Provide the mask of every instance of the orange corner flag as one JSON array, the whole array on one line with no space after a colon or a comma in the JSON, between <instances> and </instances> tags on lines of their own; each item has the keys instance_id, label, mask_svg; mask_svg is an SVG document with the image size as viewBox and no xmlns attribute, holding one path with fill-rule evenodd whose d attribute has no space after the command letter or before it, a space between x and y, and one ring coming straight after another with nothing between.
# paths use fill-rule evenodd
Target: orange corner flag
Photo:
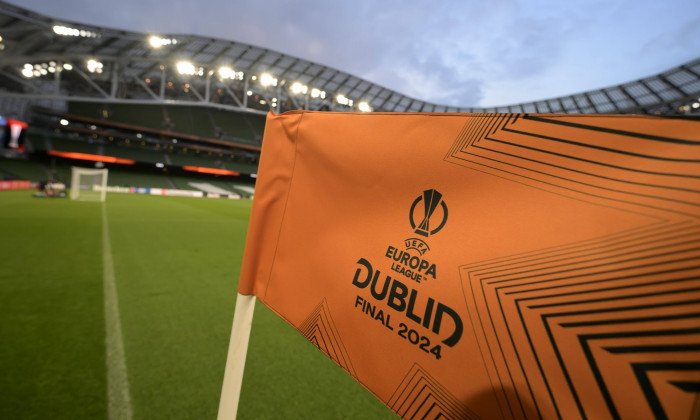
<instances>
[{"instance_id":1,"label":"orange corner flag","mask_svg":"<svg viewBox=\"0 0 700 420\"><path fill-rule=\"evenodd\" d=\"M254 294L403 418L544 419L695 418L700 388L700 122L696 120L632 116L592 116L513 114L450 114L322 113L300 111L268 116L239 289L242 295Z\"/></svg>"}]
</instances>

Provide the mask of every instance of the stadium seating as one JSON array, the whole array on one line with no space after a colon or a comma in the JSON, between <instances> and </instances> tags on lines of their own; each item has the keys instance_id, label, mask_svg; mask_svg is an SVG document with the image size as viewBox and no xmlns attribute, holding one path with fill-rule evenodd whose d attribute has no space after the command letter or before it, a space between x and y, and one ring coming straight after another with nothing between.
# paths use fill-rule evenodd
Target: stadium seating
<instances>
[{"instance_id":1,"label":"stadium seating","mask_svg":"<svg viewBox=\"0 0 700 420\"><path fill-rule=\"evenodd\" d=\"M98 145L94 144L87 143L83 141L77 140L70 140L58 138L52 138L51 141L54 150L66 151L83 153L90 154L99 154Z\"/></svg>"},{"instance_id":2,"label":"stadium seating","mask_svg":"<svg viewBox=\"0 0 700 420\"><path fill-rule=\"evenodd\" d=\"M222 164L224 168L229 170L245 174L250 174L257 173L257 166L252 164L242 163L225 160Z\"/></svg>"},{"instance_id":3,"label":"stadium seating","mask_svg":"<svg viewBox=\"0 0 700 420\"><path fill-rule=\"evenodd\" d=\"M211 158L203 156L199 156L194 153L190 154L170 153L169 157L171 164L177 166L198 166L214 168L221 168L221 162L215 158Z\"/></svg>"},{"instance_id":4,"label":"stadium seating","mask_svg":"<svg viewBox=\"0 0 700 420\"><path fill-rule=\"evenodd\" d=\"M161 152L137 147L139 146L131 147L122 147L115 145L103 145L104 155L133 160L137 162L156 163L161 162L161 163L166 161L164 152Z\"/></svg>"},{"instance_id":5,"label":"stadium seating","mask_svg":"<svg viewBox=\"0 0 700 420\"><path fill-rule=\"evenodd\" d=\"M165 175L142 173L127 171L116 169L110 169L108 176L108 186L133 187L166 188L174 188L173 184L168 179Z\"/></svg>"},{"instance_id":6,"label":"stadium seating","mask_svg":"<svg viewBox=\"0 0 700 420\"><path fill-rule=\"evenodd\" d=\"M48 175L47 169L39 163L27 160L13 159L0 158L0 179L7 179L28 180L36 182L47 179Z\"/></svg>"},{"instance_id":7,"label":"stadium seating","mask_svg":"<svg viewBox=\"0 0 700 420\"><path fill-rule=\"evenodd\" d=\"M98 119L102 119L159 130L163 130L209 138L214 138L259 145L263 134L265 121L264 116L238 114L233 112L195 107L128 104L130 105L113 104L105 105L97 103L69 102L68 113Z\"/></svg>"}]
</instances>

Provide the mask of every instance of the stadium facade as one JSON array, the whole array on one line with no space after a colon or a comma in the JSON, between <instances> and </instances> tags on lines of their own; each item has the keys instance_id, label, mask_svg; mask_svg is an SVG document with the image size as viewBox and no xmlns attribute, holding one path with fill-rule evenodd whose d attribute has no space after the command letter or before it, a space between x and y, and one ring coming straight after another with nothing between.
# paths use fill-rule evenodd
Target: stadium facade
<instances>
[{"instance_id":1,"label":"stadium facade","mask_svg":"<svg viewBox=\"0 0 700 420\"><path fill-rule=\"evenodd\" d=\"M328 111L399 112L542 113L627 113L669 115L700 115L700 58L652 76L610 87L538 101L494 107L459 107L436 104L410 97L340 70L272 50L234 41L179 34L150 34L106 28L49 17L0 0L0 115L6 119L30 122L20 146L11 152L0 146L3 155L31 160L42 159L53 168L57 164L94 164L93 160L120 168L127 162L148 170L196 172L200 176L244 177L249 181L255 177L266 116L270 110L278 113L298 109ZM91 156L88 161L76 160L76 153Z\"/></svg>"},{"instance_id":2,"label":"stadium facade","mask_svg":"<svg viewBox=\"0 0 700 420\"><path fill-rule=\"evenodd\" d=\"M47 17L0 1L0 24L3 47L0 69L0 95L6 102L8 98L27 99L176 104L211 107L253 113L280 112L297 109L346 111L350 110L400 112L624 113L679 114L691 112L700 95L700 58L656 75L610 87L544 100L486 108L445 106L413 98L339 70L272 50L234 41L179 34L149 34L105 28Z\"/></svg>"}]
</instances>

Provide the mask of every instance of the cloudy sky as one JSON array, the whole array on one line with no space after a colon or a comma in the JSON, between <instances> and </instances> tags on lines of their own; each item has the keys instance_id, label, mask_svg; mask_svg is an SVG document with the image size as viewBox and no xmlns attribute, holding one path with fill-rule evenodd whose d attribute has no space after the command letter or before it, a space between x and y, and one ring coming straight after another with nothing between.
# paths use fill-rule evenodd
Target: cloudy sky
<instances>
[{"instance_id":1,"label":"cloudy sky","mask_svg":"<svg viewBox=\"0 0 700 420\"><path fill-rule=\"evenodd\" d=\"M102 1L88 0L9 0L14 4L51 16L71 21L149 33L193 34L239 41L271 49L333 67L420 99L447 105L480 106L503 105L553 97L616 84L651 75L700 57L700 0L552 0L494 0L490 1L412 0L300 0L296 1L274 0L255 1L131 0Z\"/></svg>"}]
</instances>

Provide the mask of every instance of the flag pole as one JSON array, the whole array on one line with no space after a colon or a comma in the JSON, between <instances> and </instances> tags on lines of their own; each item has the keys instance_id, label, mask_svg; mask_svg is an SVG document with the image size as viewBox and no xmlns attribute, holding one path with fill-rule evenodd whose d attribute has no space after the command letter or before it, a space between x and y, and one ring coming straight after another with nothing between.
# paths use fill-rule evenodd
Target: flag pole
<instances>
[{"instance_id":1,"label":"flag pole","mask_svg":"<svg viewBox=\"0 0 700 420\"><path fill-rule=\"evenodd\" d=\"M255 303L256 300L255 295L243 295L238 292L235 306L233 323L228 352L218 414L218 420L233 420L236 418L242 383L244 369L251 329Z\"/></svg>"}]
</instances>

